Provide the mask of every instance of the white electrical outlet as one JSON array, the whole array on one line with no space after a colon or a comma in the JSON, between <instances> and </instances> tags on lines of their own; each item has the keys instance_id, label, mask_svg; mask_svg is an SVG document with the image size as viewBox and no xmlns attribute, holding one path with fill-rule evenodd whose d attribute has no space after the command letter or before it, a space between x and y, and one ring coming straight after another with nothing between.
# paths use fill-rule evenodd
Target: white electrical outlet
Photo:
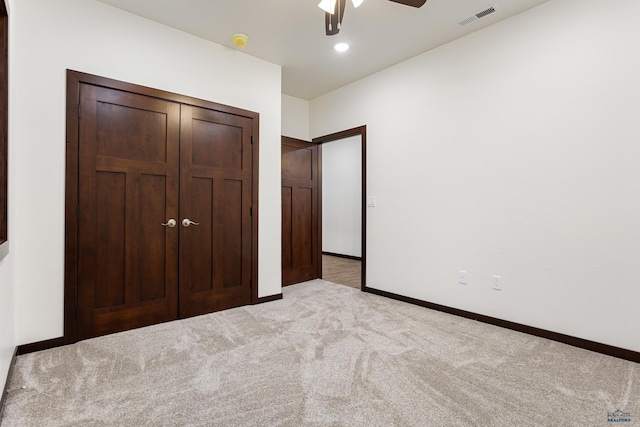
<instances>
[{"instance_id":1,"label":"white electrical outlet","mask_svg":"<svg viewBox=\"0 0 640 427\"><path fill-rule=\"evenodd\" d=\"M367 197L367 206L370 207L375 207L376 205L376 197Z\"/></svg>"},{"instance_id":2,"label":"white electrical outlet","mask_svg":"<svg viewBox=\"0 0 640 427\"><path fill-rule=\"evenodd\" d=\"M461 284L467 284L467 272L465 271L460 270L458 274L458 282Z\"/></svg>"},{"instance_id":3,"label":"white electrical outlet","mask_svg":"<svg viewBox=\"0 0 640 427\"><path fill-rule=\"evenodd\" d=\"M502 281L501 276L493 275L495 276L492 276L492 286L494 290L502 290Z\"/></svg>"}]
</instances>

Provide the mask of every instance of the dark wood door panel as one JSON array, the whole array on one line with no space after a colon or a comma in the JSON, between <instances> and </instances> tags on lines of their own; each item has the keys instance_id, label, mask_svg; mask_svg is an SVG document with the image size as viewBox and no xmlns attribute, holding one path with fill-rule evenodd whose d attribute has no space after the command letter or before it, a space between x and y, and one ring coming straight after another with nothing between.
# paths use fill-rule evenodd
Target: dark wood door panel
<instances>
[{"instance_id":1,"label":"dark wood door panel","mask_svg":"<svg viewBox=\"0 0 640 427\"><path fill-rule=\"evenodd\" d=\"M109 102L105 99L100 99L97 104L98 132L97 155L107 157L122 159L162 163L166 162L167 146L167 116L163 112L147 110L126 105L115 104L116 100ZM132 102L133 99L127 100L123 99L118 102ZM125 98L134 98L131 94Z\"/></svg>"},{"instance_id":2,"label":"dark wood door panel","mask_svg":"<svg viewBox=\"0 0 640 427\"><path fill-rule=\"evenodd\" d=\"M214 179L208 178L192 177L190 188L191 195L190 206L191 218L195 219L199 224L196 229L182 231L183 236L189 233L188 237L190 244L186 249L190 253L185 253L182 258L184 271L191 273L188 281L192 293L207 291L212 291L213 277L213 247L214 241L211 237L213 233L213 193Z\"/></svg>"},{"instance_id":3,"label":"dark wood door panel","mask_svg":"<svg viewBox=\"0 0 640 427\"><path fill-rule=\"evenodd\" d=\"M194 119L192 123L193 128L192 132L193 136L192 145L192 164L207 167L230 169L242 169L243 147L241 143L242 139L242 127L216 122Z\"/></svg>"},{"instance_id":4,"label":"dark wood door panel","mask_svg":"<svg viewBox=\"0 0 640 427\"><path fill-rule=\"evenodd\" d=\"M320 277L320 267L318 247L319 243L318 225L319 219L318 176L318 155L317 146L310 143L283 137L281 146L282 188L282 282L283 286L292 284Z\"/></svg>"},{"instance_id":5,"label":"dark wood door panel","mask_svg":"<svg viewBox=\"0 0 640 427\"><path fill-rule=\"evenodd\" d=\"M190 142L190 163L194 168L200 166L211 172L222 169L226 173L232 170L237 170L250 174L252 169L252 122L249 118L223 112L201 108L185 106L183 110L191 117L188 128L183 130L183 135L187 137Z\"/></svg>"},{"instance_id":6,"label":"dark wood door panel","mask_svg":"<svg viewBox=\"0 0 640 427\"><path fill-rule=\"evenodd\" d=\"M95 323L92 336L99 336L121 331L148 326L163 322L177 319L177 309L172 316L166 316L166 305L160 300L142 302L132 307L124 305L95 310L95 314L99 321Z\"/></svg>"},{"instance_id":7,"label":"dark wood door panel","mask_svg":"<svg viewBox=\"0 0 640 427\"><path fill-rule=\"evenodd\" d=\"M287 179L309 181L313 181L314 166L313 161L314 161L313 146L307 147L301 147L298 145L291 145L283 142L282 147L282 166L282 179Z\"/></svg>"},{"instance_id":8,"label":"dark wood door panel","mask_svg":"<svg viewBox=\"0 0 640 427\"><path fill-rule=\"evenodd\" d=\"M140 215L142 219L139 230L137 252L139 263L143 270L139 276L139 295L140 301L150 301L164 298L167 292L166 269L166 262L175 262L175 255L170 252L171 258L167 259L167 249L166 232L164 228L157 225L167 222L167 177L161 175L141 174L139 187L140 195ZM172 280L171 284L176 283Z\"/></svg>"},{"instance_id":9,"label":"dark wood door panel","mask_svg":"<svg viewBox=\"0 0 640 427\"><path fill-rule=\"evenodd\" d=\"M95 253L95 281L94 308L97 309L125 304L126 258L125 244L127 240L125 231L126 205L126 173L96 171L96 180L95 191L98 196L95 201L96 205L96 213L95 228L96 232Z\"/></svg>"},{"instance_id":10,"label":"dark wood door panel","mask_svg":"<svg viewBox=\"0 0 640 427\"><path fill-rule=\"evenodd\" d=\"M216 282L221 286L221 290L228 290L232 288L241 288L249 278L245 273L250 259L249 255L250 243L246 241L248 234L242 232L250 226L250 216L243 213L246 209L243 203L243 181L226 179L219 182L219 197L214 205L217 230L214 236L216 243L214 255L214 264L217 268L218 276Z\"/></svg>"},{"instance_id":11,"label":"dark wood door panel","mask_svg":"<svg viewBox=\"0 0 640 427\"><path fill-rule=\"evenodd\" d=\"M79 337L84 338L169 320L177 316L177 256L178 230L161 226L168 218L178 216L178 177L179 108L178 104L91 85L82 85L80 89L79 148L79 236L78 275Z\"/></svg>"},{"instance_id":12,"label":"dark wood door panel","mask_svg":"<svg viewBox=\"0 0 640 427\"><path fill-rule=\"evenodd\" d=\"M181 218L187 218L198 224L180 228L180 317L187 317L245 304L251 302L252 268L252 149L252 121L247 118L191 106L183 106L181 116L181 179L180 208Z\"/></svg>"},{"instance_id":13,"label":"dark wood door panel","mask_svg":"<svg viewBox=\"0 0 640 427\"><path fill-rule=\"evenodd\" d=\"M313 244L315 240L313 234L315 216L314 211L315 206L314 199L316 199L314 188L303 187L299 187L294 190L294 195L293 200L295 201L296 209L293 219L293 235L296 236L293 240L293 265L301 267L312 266L314 261L313 254L315 253Z\"/></svg>"},{"instance_id":14,"label":"dark wood door panel","mask_svg":"<svg viewBox=\"0 0 640 427\"><path fill-rule=\"evenodd\" d=\"M316 213L318 209L316 205L317 195L315 189L307 188L299 188L283 187L283 210L282 237L283 244L282 251L283 285L289 285L313 279L318 277L317 249L318 245L317 226L318 219Z\"/></svg>"}]
</instances>

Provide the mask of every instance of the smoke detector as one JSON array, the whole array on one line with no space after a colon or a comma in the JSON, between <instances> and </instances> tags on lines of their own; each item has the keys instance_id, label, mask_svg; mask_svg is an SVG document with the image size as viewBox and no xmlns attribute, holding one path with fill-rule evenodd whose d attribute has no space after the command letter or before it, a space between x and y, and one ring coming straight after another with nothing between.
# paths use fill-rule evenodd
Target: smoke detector
<instances>
[{"instance_id":1,"label":"smoke detector","mask_svg":"<svg viewBox=\"0 0 640 427\"><path fill-rule=\"evenodd\" d=\"M238 33L238 34L233 35L232 40L234 45L240 48L244 48L247 44L249 39L245 34Z\"/></svg>"}]
</instances>

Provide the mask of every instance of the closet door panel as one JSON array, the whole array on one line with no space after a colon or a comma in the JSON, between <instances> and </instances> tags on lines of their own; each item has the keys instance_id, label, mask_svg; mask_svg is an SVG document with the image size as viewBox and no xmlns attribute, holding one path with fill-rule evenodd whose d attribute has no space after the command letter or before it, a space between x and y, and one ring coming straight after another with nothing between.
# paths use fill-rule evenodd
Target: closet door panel
<instances>
[{"instance_id":1,"label":"closet door panel","mask_svg":"<svg viewBox=\"0 0 640 427\"><path fill-rule=\"evenodd\" d=\"M181 119L181 173L180 209L181 221L188 220L194 222L186 227L181 222L180 237L180 317L187 317L251 303L252 205L252 119L212 110L190 106L182 106Z\"/></svg>"},{"instance_id":2,"label":"closet door panel","mask_svg":"<svg viewBox=\"0 0 640 427\"><path fill-rule=\"evenodd\" d=\"M81 83L79 112L78 247L78 334L81 339L153 324L177 318L178 292L178 228L161 225L178 214L179 145L179 104L113 89Z\"/></svg>"}]
</instances>

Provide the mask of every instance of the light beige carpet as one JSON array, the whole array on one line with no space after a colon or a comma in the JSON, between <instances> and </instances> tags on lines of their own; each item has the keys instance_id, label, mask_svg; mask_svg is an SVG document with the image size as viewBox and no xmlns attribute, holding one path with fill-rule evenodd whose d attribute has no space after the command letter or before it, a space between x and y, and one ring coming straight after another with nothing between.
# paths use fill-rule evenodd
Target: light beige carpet
<instances>
[{"instance_id":1,"label":"light beige carpet","mask_svg":"<svg viewBox=\"0 0 640 427\"><path fill-rule=\"evenodd\" d=\"M284 300L250 306L88 340L73 345L18 357L2 426L479 426L607 426L607 415L619 409L632 417L631 426L640 424L640 365L569 346L383 298L319 280L284 288Z\"/></svg>"}]
</instances>

